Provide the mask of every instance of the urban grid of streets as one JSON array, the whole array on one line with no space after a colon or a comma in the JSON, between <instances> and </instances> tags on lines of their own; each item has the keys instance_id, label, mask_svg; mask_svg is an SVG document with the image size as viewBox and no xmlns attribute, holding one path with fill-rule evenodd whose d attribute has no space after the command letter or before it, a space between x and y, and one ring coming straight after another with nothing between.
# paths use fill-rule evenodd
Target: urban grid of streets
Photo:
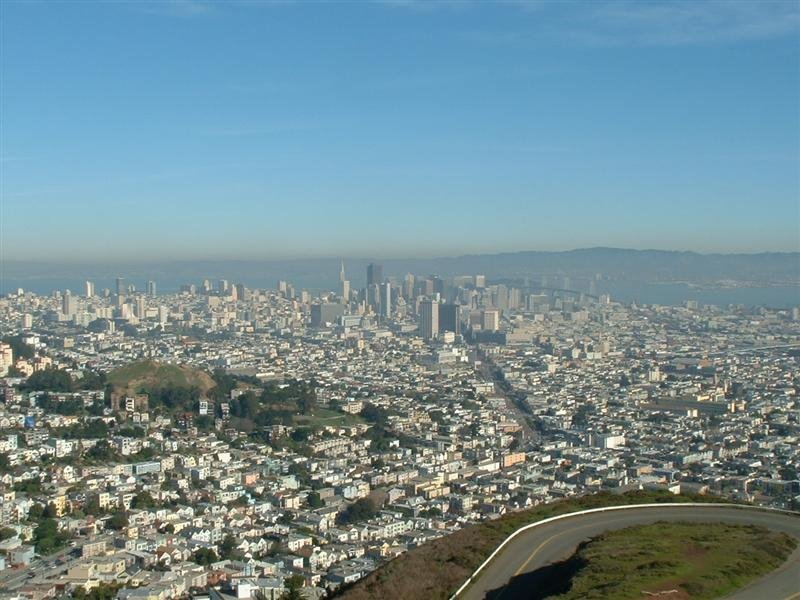
<instances>
[{"instance_id":1,"label":"urban grid of streets","mask_svg":"<svg viewBox=\"0 0 800 600\"><path fill-rule=\"evenodd\" d=\"M124 283L97 295L88 281L85 294L38 295L22 291L0 298L2 381L0 412L0 589L43 599L80 586L115 585L120 599L181 597L194 588L214 587L221 598L258 590L270 599L301 578L305 594L316 595L361 578L389 558L472 523L561 498L602 490L655 489L712 493L775 507L793 507L798 499L798 370L800 330L799 311L741 307L622 305L607 297L572 291L487 283L481 275L448 279L409 276L390 284L373 268L367 289L352 293L343 273L340 290L317 298L282 281L276 290L252 290L223 281L184 286L182 293L157 296L154 283L141 293ZM26 377L44 369L65 369L76 383L90 374L107 373L138 361L152 361L238 376L225 401L201 393L188 412L174 412L140 395L111 394L103 387L61 393L27 388ZM291 389L300 381L312 385L314 404L281 422L259 423L231 412L250 391ZM58 551L39 554L43 519L55 522ZM31 357L14 356L10 337L34 351ZM112 452L113 461L90 460L100 449ZM100 420L108 435L91 438Z\"/></svg>"}]
</instances>

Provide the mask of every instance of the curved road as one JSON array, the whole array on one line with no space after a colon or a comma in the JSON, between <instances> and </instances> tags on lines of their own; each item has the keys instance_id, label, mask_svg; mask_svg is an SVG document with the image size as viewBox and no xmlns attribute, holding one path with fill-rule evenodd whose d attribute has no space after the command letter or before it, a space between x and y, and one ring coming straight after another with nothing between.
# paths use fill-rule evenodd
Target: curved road
<instances>
[{"instance_id":1,"label":"curved road","mask_svg":"<svg viewBox=\"0 0 800 600\"><path fill-rule=\"evenodd\" d=\"M581 542L606 531L659 521L719 522L758 525L785 532L800 540L800 517L782 513L715 506L695 506L666 505L662 507L637 508L579 515L545 524L526 531L514 538L495 559L480 572L477 579L459 596L459 600L482 600L486 598L508 600L517 598L546 597L542 592L542 583L563 580L565 574L544 568L572 556ZM800 547L780 569L728 597L732 600L800 600Z\"/></svg>"}]
</instances>

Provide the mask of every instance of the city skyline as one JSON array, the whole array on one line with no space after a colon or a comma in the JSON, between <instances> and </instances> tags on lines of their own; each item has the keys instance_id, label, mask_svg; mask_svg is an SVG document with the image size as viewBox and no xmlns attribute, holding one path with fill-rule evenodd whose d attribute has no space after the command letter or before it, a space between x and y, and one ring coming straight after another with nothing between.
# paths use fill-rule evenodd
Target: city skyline
<instances>
[{"instance_id":1,"label":"city skyline","mask_svg":"<svg viewBox=\"0 0 800 600\"><path fill-rule=\"evenodd\" d=\"M649 247L706 252L792 251L798 249L798 8L787 2L458 4L454 3L277 4L201 2L54 4L3 2L1 188L3 260L171 259L336 256L417 257L586 246ZM36 221L36 244L29 241L31 219Z\"/></svg>"}]
</instances>

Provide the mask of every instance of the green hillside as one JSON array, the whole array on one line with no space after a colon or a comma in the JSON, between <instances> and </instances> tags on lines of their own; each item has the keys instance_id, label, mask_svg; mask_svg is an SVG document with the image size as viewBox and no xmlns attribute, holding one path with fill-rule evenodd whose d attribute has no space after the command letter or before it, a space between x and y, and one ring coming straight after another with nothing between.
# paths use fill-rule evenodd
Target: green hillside
<instances>
[{"instance_id":1,"label":"green hillside","mask_svg":"<svg viewBox=\"0 0 800 600\"><path fill-rule=\"evenodd\" d=\"M159 363L149 360L129 364L114 370L108 374L107 379L114 387L118 393L135 394L144 389L148 390L166 388L195 388L204 394L214 387L215 383L209 374L201 370L190 367Z\"/></svg>"},{"instance_id":2,"label":"green hillside","mask_svg":"<svg viewBox=\"0 0 800 600\"><path fill-rule=\"evenodd\" d=\"M446 599L455 591L507 536L522 526L561 514L600 507L643 503L670 502L719 502L724 500L710 496L688 495L676 495L666 492L637 491L619 495L604 492L565 500L506 515L496 520L470 526L445 537L434 540L410 551L387 563L338 595L347 600L368 600L372 598L381 598L386 600L411 598Z\"/></svg>"},{"instance_id":3,"label":"green hillside","mask_svg":"<svg viewBox=\"0 0 800 600\"><path fill-rule=\"evenodd\" d=\"M790 535L761 527L720 523L674 523L660 522L606 533L591 540L566 562L575 564L577 571L570 581L564 583L570 588L561 595L552 596L553 600L576 600L610 598L622 600L639 600L644 596L661 593L668 597L680 599L707 600L723 597L780 567L798 544Z\"/></svg>"}]
</instances>

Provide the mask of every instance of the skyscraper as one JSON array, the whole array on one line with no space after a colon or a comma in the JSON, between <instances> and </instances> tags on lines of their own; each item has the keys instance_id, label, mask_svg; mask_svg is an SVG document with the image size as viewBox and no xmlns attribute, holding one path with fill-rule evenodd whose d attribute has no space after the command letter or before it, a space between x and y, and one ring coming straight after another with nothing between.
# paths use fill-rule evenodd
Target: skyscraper
<instances>
[{"instance_id":1,"label":"skyscraper","mask_svg":"<svg viewBox=\"0 0 800 600\"><path fill-rule=\"evenodd\" d=\"M76 298L74 298L68 290L67 290L62 299L62 310L63 314L70 317L74 315L77 311L77 303Z\"/></svg>"},{"instance_id":2,"label":"skyscraper","mask_svg":"<svg viewBox=\"0 0 800 600\"><path fill-rule=\"evenodd\" d=\"M430 340L438 337L439 331L439 303L432 300L427 299L420 302L420 320L419 331L424 340Z\"/></svg>"},{"instance_id":3,"label":"skyscraper","mask_svg":"<svg viewBox=\"0 0 800 600\"><path fill-rule=\"evenodd\" d=\"M339 279L340 285L339 290L339 294L342 299L342 301L346 303L349 302L350 296L350 282L346 279L345 272L344 263L342 259L341 264Z\"/></svg>"},{"instance_id":4,"label":"skyscraper","mask_svg":"<svg viewBox=\"0 0 800 600\"><path fill-rule=\"evenodd\" d=\"M126 293L126 283L124 278L118 277L116 280L116 295L121 296Z\"/></svg>"},{"instance_id":5,"label":"skyscraper","mask_svg":"<svg viewBox=\"0 0 800 600\"><path fill-rule=\"evenodd\" d=\"M86 281L85 284L85 294L86 298L90 298L94 297L95 293L95 285L94 283L90 281Z\"/></svg>"},{"instance_id":6,"label":"skyscraper","mask_svg":"<svg viewBox=\"0 0 800 600\"><path fill-rule=\"evenodd\" d=\"M151 280L147 282L147 295L153 297L157 296L157 289L156 282Z\"/></svg>"},{"instance_id":7,"label":"skyscraper","mask_svg":"<svg viewBox=\"0 0 800 600\"><path fill-rule=\"evenodd\" d=\"M382 283L383 279L383 274L382 265L371 263L367 267L367 287L369 288L374 284L378 284Z\"/></svg>"},{"instance_id":8,"label":"skyscraper","mask_svg":"<svg viewBox=\"0 0 800 600\"><path fill-rule=\"evenodd\" d=\"M391 284L388 282L379 285L381 291L380 296L380 314L385 320L391 316Z\"/></svg>"},{"instance_id":9,"label":"skyscraper","mask_svg":"<svg viewBox=\"0 0 800 600\"><path fill-rule=\"evenodd\" d=\"M500 326L500 317L501 311L497 309L487 309L483 311L483 321L482 328L485 330L494 331L499 330Z\"/></svg>"},{"instance_id":10,"label":"skyscraper","mask_svg":"<svg viewBox=\"0 0 800 600\"><path fill-rule=\"evenodd\" d=\"M439 308L439 333L443 333L446 331L450 331L459 336L461 332L460 311L460 306L456 304L442 304Z\"/></svg>"}]
</instances>

